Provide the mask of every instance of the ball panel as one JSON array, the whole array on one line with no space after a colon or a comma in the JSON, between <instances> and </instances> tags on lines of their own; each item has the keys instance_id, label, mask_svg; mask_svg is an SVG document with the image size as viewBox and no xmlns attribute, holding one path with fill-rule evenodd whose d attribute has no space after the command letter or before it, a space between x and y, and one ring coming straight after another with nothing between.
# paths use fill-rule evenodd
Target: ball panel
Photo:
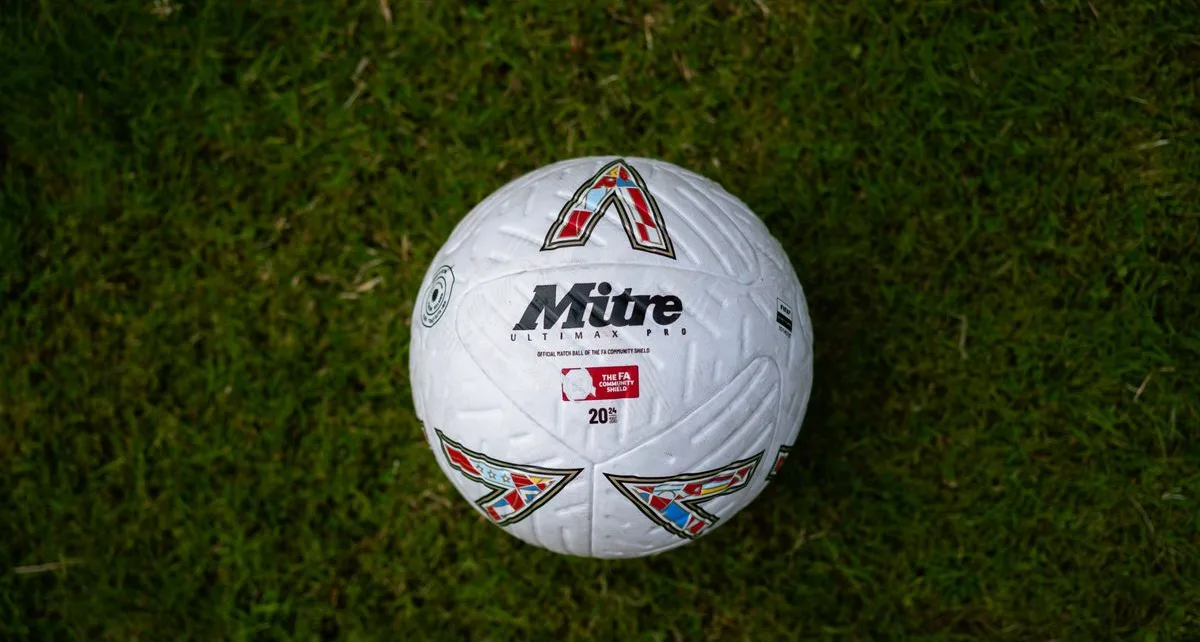
<instances>
[{"instance_id":1,"label":"ball panel","mask_svg":"<svg viewBox=\"0 0 1200 642\"><path fill-rule=\"evenodd\" d=\"M574 159L542 168L508 183L471 210L449 238L436 261L460 265L469 270L494 277L526 270L619 261L625 264L656 268L666 265L696 270L751 285L761 278L763 258L775 242L750 210L726 192L721 198L724 207L739 208L738 212L713 209L715 202L704 190L721 189L714 183L693 174L683 173L664 162L641 158L622 159L647 183L648 199L660 210L664 234L670 239L675 259L631 248L631 237L636 239L639 216L631 203L626 207L633 224L626 224L619 206L610 204L591 219L594 225L584 243L543 250L547 237L563 214L564 206L605 166L621 158L609 156Z\"/></svg>"},{"instance_id":2,"label":"ball panel","mask_svg":"<svg viewBox=\"0 0 1200 642\"><path fill-rule=\"evenodd\" d=\"M768 469L767 452L775 443L780 394L778 367L770 358L760 356L702 405L663 432L594 467L596 484L593 490L595 556L639 556L667 550L687 540L707 534L753 500L762 489ZM670 501L646 508L621 491L611 479L643 478L657 488L675 479L720 477L732 463L756 458L752 472L734 493L714 495L711 500L684 485L682 489L665 488L659 496ZM686 512L706 522L696 532L689 532ZM677 519L685 520L675 528L670 525ZM702 509L697 515L693 501ZM604 484L601 478L610 478L610 484Z\"/></svg>"},{"instance_id":3,"label":"ball panel","mask_svg":"<svg viewBox=\"0 0 1200 642\"><path fill-rule=\"evenodd\" d=\"M457 492L484 518L522 540L565 554L588 555L590 543L590 463L546 434L530 417L482 374L453 333L435 334L442 325L455 322L451 316L461 312L461 306L450 306L454 309L426 335L423 349L411 361L414 406L440 468ZM488 513L487 506L505 497L491 497L500 488L521 491L513 481L513 471L550 480L543 488L536 488L539 479L529 479L536 487L518 494L517 501L492 506L498 514ZM498 481L487 476L489 471L500 476Z\"/></svg>"},{"instance_id":4,"label":"ball panel","mask_svg":"<svg viewBox=\"0 0 1200 642\"><path fill-rule=\"evenodd\" d=\"M481 283L460 295L456 318L457 340L472 358L475 366L540 426L589 460L604 460L665 429L717 392L753 357L783 353L787 338L774 329L774 306L769 308L742 286L691 271L674 269L646 270L617 265L596 265L547 271L529 271ZM580 390L584 399L574 398Z\"/></svg>"},{"instance_id":5,"label":"ball panel","mask_svg":"<svg viewBox=\"0 0 1200 642\"><path fill-rule=\"evenodd\" d=\"M801 285L798 280L793 280L794 304L788 303L792 313L794 328L786 359L781 368L781 374L784 390L790 390L791 394L786 394L781 405L780 432L779 445L789 450L793 448L805 416L812 389L813 379L813 362L811 321Z\"/></svg>"}]
</instances>

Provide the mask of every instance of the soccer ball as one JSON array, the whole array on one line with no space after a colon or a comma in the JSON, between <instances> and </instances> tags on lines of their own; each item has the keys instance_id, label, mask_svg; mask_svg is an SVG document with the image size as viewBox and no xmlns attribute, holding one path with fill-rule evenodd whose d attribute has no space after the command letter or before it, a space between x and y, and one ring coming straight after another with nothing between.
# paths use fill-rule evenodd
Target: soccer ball
<instances>
[{"instance_id":1,"label":"soccer ball","mask_svg":"<svg viewBox=\"0 0 1200 642\"><path fill-rule=\"evenodd\" d=\"M809 398L812 379L812 332L803 290L784 250L747 206L711 180L666 162L642 158L588 157L551 164L506 184L472 210L436 255L422 283L413 312L410 369L415 408L439 466L462 496L485 518L523 541L564 554L606 558L639 557L672 549L711 532L752 501L778 471L797 436Z\"/></svg>"}]
</instances>

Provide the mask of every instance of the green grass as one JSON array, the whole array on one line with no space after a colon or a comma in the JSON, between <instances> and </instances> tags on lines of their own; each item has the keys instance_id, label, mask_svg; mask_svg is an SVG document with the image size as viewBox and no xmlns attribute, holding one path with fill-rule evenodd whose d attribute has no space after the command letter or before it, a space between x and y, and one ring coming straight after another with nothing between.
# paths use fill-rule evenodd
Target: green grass
<instances>
[{"instance_id":1,"label":"green grass","mask_svg":"<svg viewBox=\"0 0 1200 642\"><path fill-rule=\"evenodd\" d=\"M1074 2L756 1L462 3L390 0L390 24L376 0L313 2L178 0L169 16L156 15L153 2L45 1L0 4L0 639L52 640L300 639L595 640L1200 640L1200 5L1144 0ZM660 157L715 178L753 207L786 246L810 297L817 351L815 396L798 445L782 476L752 506L710 537L660 557L616 563L559 557L503 536L453 493L421 438L407 384L408 322L420 277L440 244L470 207L509 179L563 157L613 153Z\"/></svg>"}]
</instances>

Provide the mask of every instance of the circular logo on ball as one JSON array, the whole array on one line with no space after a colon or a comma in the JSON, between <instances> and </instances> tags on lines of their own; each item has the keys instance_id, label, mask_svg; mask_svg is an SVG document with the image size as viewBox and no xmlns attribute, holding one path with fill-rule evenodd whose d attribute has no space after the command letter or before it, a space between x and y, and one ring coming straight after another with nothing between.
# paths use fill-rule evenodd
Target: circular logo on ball
<instances>
[{"instance_id":1,"label":"circular logo on ball","mask_svg":"<svg viewBox=\"0 0 1200 642\"><path fill-rule=\"evenodd\" d=\"M426 327L433 327L440 319L448 306L454 282L454 275L450 266L441 266L435 274L423 302L422 315L422 324Z\"/></svg>"}]
</instances>

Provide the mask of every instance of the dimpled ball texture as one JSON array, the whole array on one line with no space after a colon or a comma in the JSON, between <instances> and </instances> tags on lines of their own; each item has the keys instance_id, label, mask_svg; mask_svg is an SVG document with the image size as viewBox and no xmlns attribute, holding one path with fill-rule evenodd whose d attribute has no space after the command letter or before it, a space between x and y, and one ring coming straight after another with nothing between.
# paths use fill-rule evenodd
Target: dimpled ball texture
<instances>
[{"instance_id":1,"label":"dimpled ball texture","mask_svg":"<svg viewBox=\"0 0 1200 642\"><path fill-rule=\"evenodd\" d=\"M664 552L714 531L758 496L782 465L800 430L812 384L812 331L802 287L782 247L744 203L707 178L662 161L630 157L587 157L551 164L515 180L490 195L464 218L430 264L414 307L409 363L415 408L438 465L464 499L488 521L525 542L564 554L605 558L629 558Z\"/></svg>"}]
</instances>

